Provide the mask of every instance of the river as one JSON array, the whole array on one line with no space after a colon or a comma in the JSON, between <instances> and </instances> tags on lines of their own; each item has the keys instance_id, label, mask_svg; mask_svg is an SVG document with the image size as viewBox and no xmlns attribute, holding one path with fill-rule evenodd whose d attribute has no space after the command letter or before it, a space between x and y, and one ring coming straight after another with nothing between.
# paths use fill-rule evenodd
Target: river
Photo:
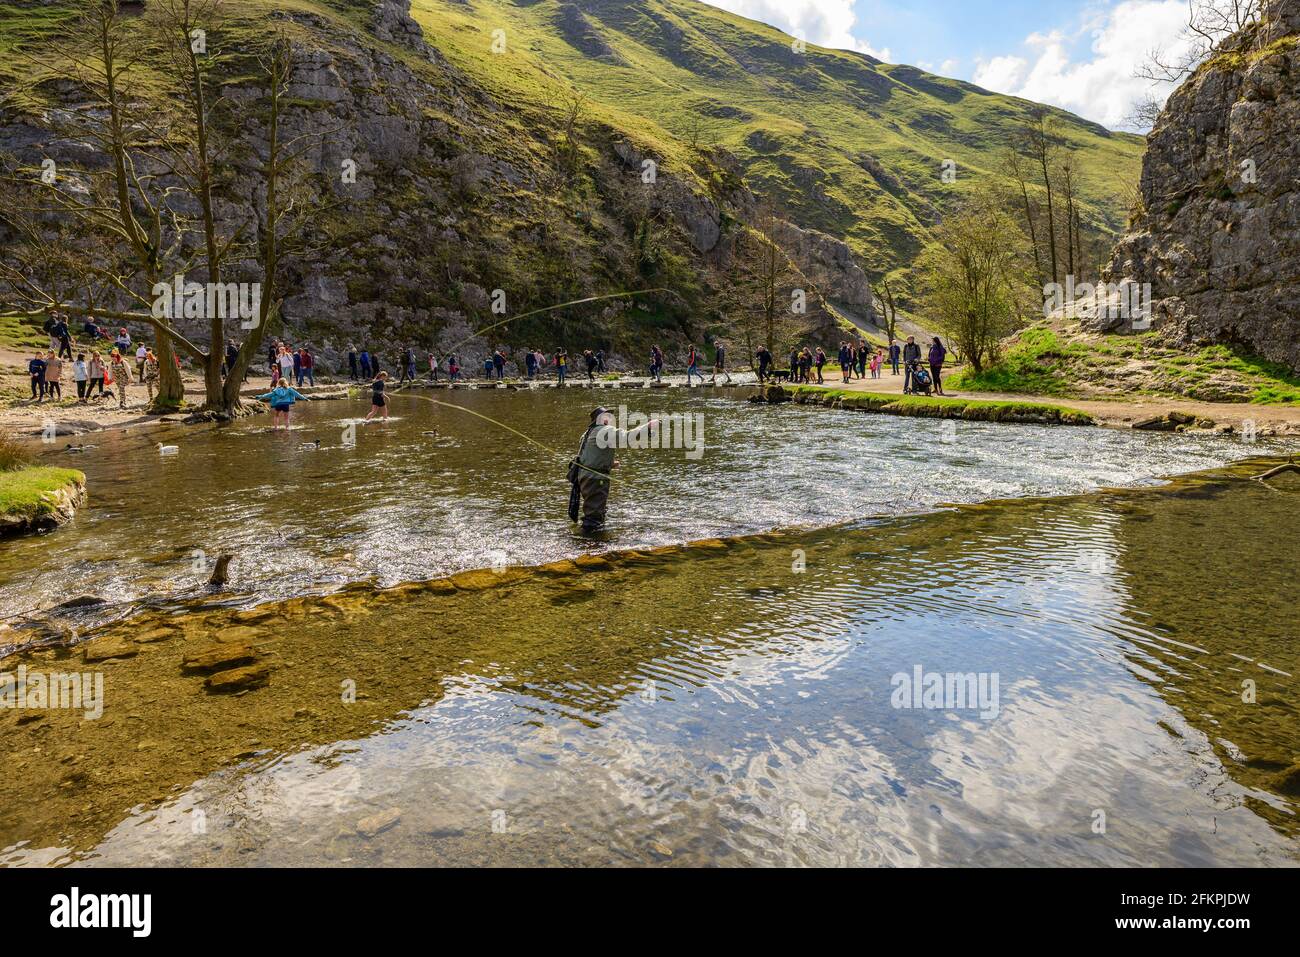
<instances>
[{"instance_id":1,"label":"river","mask_svg":"<svg viewBox=\"0 0 1300 957\"><path fill-rule=\"evenodd\" d=\"M6 778L0 785L0 863L367 864L1279 864L1296 862L1296 616L1292 594L1300 574L1294 489L1251 482L1229 461L1270 451L1220 440L1083 428L951 423L812 408L752 406L713 392L573 391L452 391L395 397L391 423L350 426L366 406L350 401L310 403L287 434L256 418L228 427L103 433L85 453L48 452L87 471L91 503L70 527L0 549L0 598L8 615L89 593L106 604L35 617L39 627L3 632L8 644L33 643L0 667L103 674L104 714L0 712ZM639 412L701 416L705 448L623 451L606 532L584 540L564 520L563 467L596 401ZM269 682L243 694L213 694L182 660L222 634L250 642ZM970 701L899 691L917 676L970 676ZM229 593L204 593L205 562L220 551L237 554ZM121 647L123 657L82 662L93 647Z\"/></svg>"}]
</instances>

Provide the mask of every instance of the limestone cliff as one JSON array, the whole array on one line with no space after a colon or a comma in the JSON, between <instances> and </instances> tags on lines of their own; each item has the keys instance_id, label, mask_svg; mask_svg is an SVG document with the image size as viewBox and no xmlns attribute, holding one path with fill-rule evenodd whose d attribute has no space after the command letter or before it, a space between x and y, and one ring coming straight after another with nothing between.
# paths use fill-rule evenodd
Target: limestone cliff
<instances>
[{"instance_id":1,"label":"limestone cliff","mask_svg":"<svg viewBox=\"0 0 1300 957\"><path fill-rule=\"evenodd\" d=\"M1266 0L1260 22L1229 38L1170 98L1149 139L1141 180L1142 211L1131 232L1117 246L1110 265L1111 279L1130 278L1152 286L1153 326L1176 344L1232 343L1300 372L1300 0Z\"/></svg>"}]
</instances>

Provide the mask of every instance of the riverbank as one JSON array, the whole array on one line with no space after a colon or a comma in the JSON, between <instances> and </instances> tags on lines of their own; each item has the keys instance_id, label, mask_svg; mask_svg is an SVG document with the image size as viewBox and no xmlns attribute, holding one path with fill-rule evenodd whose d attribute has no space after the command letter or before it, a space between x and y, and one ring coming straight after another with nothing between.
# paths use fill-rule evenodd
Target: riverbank
<instances>
[{"instance_id":1,"label":"riverbank","mask_svg":"<svg viewBox=\"0 0 1300 957\"><path fill-rule=\"evenodd\" d=\"M779 404L783 402L902 416L988 422L1063 425L1095 425L1095 420L1085 413L1055 405L1014 401L989 401L942 397L893 395L806 385L788 387L769 385L748 400L756 403Z\"/></svg>"},{"instance_id":2,"label":"riverbank","mask_svg":"<svg viewBox=\"0 0 1300 957\"><path fill-rule=\"evenodd\" d=\"M85 475L78 470L40 466L28 466L15 470L0 472L0 538L53 528L70 521L85 500Z\"/></svg>"},{"instance_id":3,"label":"riverbank","mask_svg":"<svg viewBox=\"0 0 1300 957\"><path fill-rule=\"evenodd\" d=\"M1256 436L1300 437L1300 408L1281 405L1266 405L1238 402L1214 402L1135 395L1121 398L1079 399L1032 393L979 392L946 389L946 398L972 402L1013 403L1046 406L1069 410L1089 416L1098 425L1120 428L1133 428L1141 423L1164 418L1172 413L1185 424L1195 427L1197 422L1208 423L1205 431L1217 431L1227 435L1252 433ZM840 382L838 371L824 374L825 382L822 388L852 392L862 392L901 398L904 377L886 372L878 379L852 380L847 383Z\"/></svg>"}]
</instances>

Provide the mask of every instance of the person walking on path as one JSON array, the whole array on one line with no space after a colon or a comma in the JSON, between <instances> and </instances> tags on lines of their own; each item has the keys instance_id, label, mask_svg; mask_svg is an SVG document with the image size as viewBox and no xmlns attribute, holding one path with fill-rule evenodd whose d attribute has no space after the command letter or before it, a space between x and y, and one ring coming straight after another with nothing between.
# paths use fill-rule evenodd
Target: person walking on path
<instances>
[{"instance_id":1,"label":"person walking on path","mask_svg":"<svg viewBox=\"0 0 1300 957\"><path fill-rule=\"evenodd\" d=\"M913 364L920 362L921 352L920 346L915 341L914 336L908 336L907 341L902 350L902 359L905 371L904 394L912 390L912 377Z\"/></svg>"},{"instance_id":2,"label":"person walking on path","mask_svg":"<svg viewBox=\"0 0 1300 957\"><path fill-rule=\"evenodd\" d=\"M901 350L896 340L891 340L889 344L889 358L892 368L892 372L895 376L899 374L900 354Z\"/></svg>"},{"instance_id":3,"label":"person walking on path","mask_svg":"<svg viewBox=\"0 0 1300 957\"><path fill-rule=\"evenodd\" d=\"M145 344L141 342L138 347L135 354L137 379L139 384L143 384L144 380L144 366L148 350Z\"/></svg>"},{"instance_id":4,"label":"person walking on path","mask_svg":"<svg viewBox=\"0 0 1300 957\"><path fill-rule=\"evenodd\" d=\"M289 426L290 414L295 401L310 401L308 397L299 393L282 378L280 384L269 393L256 397L262 401L267 401L271 405L273 417L273 428L281 427L287 430Z\"/></svg>"},{"instance_id":5,"label":"person walking on path","mask_svg":"<svg viewBox=\"0 0 1300 957\"><path fill-rule=\"evenodd\" d=\"M582 437L577 457L570 462L568 478L572 485L569 508L571 521L579 521L579 499L581 504L581 528L584 533L590 534L599 530L606 520L611 471L619 465L614 450L640 447L643 437L647 438L659 422L655 418L635 430L621 431L612 424L612 416L607 409L600 407L591 412L590 424Z\"/></svg>"},{"instance_id":6,"label":"person walking on path","mask_svg":"<svg viewBox=\"0 0 1300 957\"><path fill-rule=\"evenodd\" d=\"M104 389L106 373L106 365L100 353L97 349L91 352L87 368L88 379L87 386L87 395L88 399L97 392L101 398L104 394Z\"/></svg>"},{"instance_id":7,"label":"person walking on path","mask_svg":"<svg viewBox=\"0 0 1300 957\"><path fill-rule=\"evenodd\" d=\"M358 367L358 354L354 344L349 344L347 352L349 371L349 377L351 381L357 381L359 376Z\"/></svg>"},{"instance_id":8,"label":"person walking on path","mask_svg":"<svg viewBox=\"0 0 1300 957\"><path fill-rule=\"evenodd\" d=\"M935 393L939 395L944 395L941 379L941 373L947 353L938 336L932 338L932 342L929 349L927 358L931 371Z\"/></svg>"},{"instance_id":9,"label":"person walking on path","mask_svg":"<svg viewBox=\"0 0 1300 957\"><path fill-rule=\"evenodd\" d=\"M61 359L65 356L71 361L72 357L71 333L67 323L66 318L61 318L54 328L55 335L58 340L59 344L56 358Z\"/></svg>"},{"instance_id":10,"label":"person walking on path","mask_svg":"<svg viewBox=\"0 0 1300 957\"><path fill-rule=\"evenodd\" d=\"M62 369L63 361L59 356L52 352L46 356L45 382L46 386L46 395L54 401L60 401L62 397L61 388Z\"/></svg>"},{"instance_id":11,"label":"person walking on path","mask_svg":"<svg viewBox=\"0 0 1300 957\"><path fill-rule=\"evenodd\" d=\"M758 361L758 377L760 385L764 382L772 365L773 360L771 352L765 346L761 346L755 351L755 356Z\"/></svg>"},{"instance_id":12,"label":"person walking on path","mask_svg":"<svg viewBox=\"0 0 1300 957\"><path fill-rule=\"evenodd\" d=\"M816 369L818 385L824 384L823 375L823 366L826 364L827 358L822 348L818 347L815 352L814 361Z\"/></svg>"},{"instance_id":13,"label":"person walking on path","mask_svg":"<svg viewBox=\"0 0 1300 957\"><path fill-rule=\"evenodd\" d=\"M147 349L144 362L144 381L147 393L147 405L152 406L160 377L159 363L151 349Z\"/></svg>"},{"instance_id":14,"label":"person walking on path","mask_svg":"<svg viewBox=\"0 0 1300 957\"><path fill-rule=\"evenodd\" d=\"M372 371L370 357L368 350L363 348L360 354L360 373L362 378L370 379Z\"/></svg>"},{"instance_id":15,"label":"person walking on path","mask_svg":"<svg viewBox=\"0 0 1300 957\"><path fill-rule=\"evenodd\" d=\"M228 378L235 369L239 353L239 347L235 342L233 338L228 338L225 349L225 361L223 367L223 376ZM247 374L245 370L245 379Z\"/></svg>"},{"instance_id":16,"label":"person walking on path","mask_svg":"<svg viewBox=\"0 0 1300 957\"><path fill-rule=\"evenodd\" d=\"M86 404L86 392L88 376L88 370L85 353L79 353L73 365L73 379L76 387L78 404Z\"/></svg>"},{"instance_id":17,"label":"person walking on path","mask_svg":"<svg viewBox=\"0 0 1300 957\"><path fill-rule=\"evenodd\" d=\"M296 358L296 354L291 353L288 345L281 345L277 361L279 372L278 381L282 380L288 384L294 381L295 366L297 365Z\"/></svg>"},{"instance_id":18,"label":"person walking on path","mask_svg":"<svg viewBox=\"0 0 1300 957\"><path fill-rule=\"evenodd\" d=\"M131 373L126 360L118 350L114 349L111 354L108 369L118 400L118 409L125 409L127 405L127 386L131 379Z\"/></svg>"},{"instance_id":19,"label":"person walking on path","mask_svg":"<svg viewBox=\"0 0 1300 957\"><path fill-rule=\"evenodd\" d=\"M46 389L45 377L46 365L45 355L37 350L33 359L29 360L28 366L31 388L31 398L38 404L45 399Z\"/></svg>"}]
</instances>

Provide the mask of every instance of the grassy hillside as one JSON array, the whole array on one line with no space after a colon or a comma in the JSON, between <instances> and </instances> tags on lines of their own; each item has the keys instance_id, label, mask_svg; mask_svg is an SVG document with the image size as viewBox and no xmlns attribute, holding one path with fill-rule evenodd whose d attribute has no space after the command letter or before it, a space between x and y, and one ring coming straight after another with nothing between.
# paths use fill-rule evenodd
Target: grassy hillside
<instances>
[{"instance_id":1,"label":"grassy hillside","mask_svg":"<svg viewBox=\"0 0 1300 957\"><path fill-rule=\"evenodd\" d=\"M212 37L226 90L257 83L252 54L266 39L268 18L330 64L294 95L294 130L340 129L324 142L310 183L321 210L310 239L330 255L293 262L288 282L300 291L314 273L325 272L346 298L289 303L290 334L320 342L374 339L433 344L437 331L462 320L474 329L490 324L486 291L508 289L513 312L629 289L666 289L626 307L553 310L500 331L506 344L568 343L641 356L652 339L672 349L728 333L737 311L731 267L755 198L772 198L781 216L844 241L872 281L889 274L907 314L915 258L932 240L931 226L976 183L997 177L999 155L1034 105L856 53L809 47L798 53L780 31L691 0L413 0L411 12L436 55L375 38L373 0L224 0L222 24ZM65 96L64 84L28 83L38 63L58 61L58 28L68 23L69 7L32 0L0 0L0 143L6 118L34 124ZM1084 223L1107 234L1122 226L1124 197L1137 172L1142 142L1060 112L1060 131L1080 163ZM141 56L130 75L132 95L162 100L171 95L158 57ZM339 194L335 154L360 156L372 176L373 197ZM657 160L663 187L649 204L636 176L641 156ZM386 143L368 156L370 121L410 149L393 156ZM714 225L717 243L691 243L691 225ZM584 96L571 134L561 124L573 96ZM957 164L956 183L941 180L945 160ZM250 199L237 189L228 197L246 213Z\"/></svg>"},{"instance_id":2,"label":"grassy hillside","mask_svg":"<svg viewBox=\"0 0 1300 957\"><path fill-rule=\"evenodd\" d=\"M553 95L557 85L571 85L591 97L591 114L652 144L668 162L686 165L692 145L719 145L738 156L754 193L776 196L799 224L848 241L871 276L905 272L930 238L929 226L978 180L997 176L998 157L1033 104L906 66L884 64L864 54L808 46L803 54L792 51L790 37L770 27L692 0L581 0L577 2L497 0L414 0L413 13L429 40L455 64L487 86L526 101ZM1124 226L1124 196L1138 176L1142 138L1108 130L1059 110L1063 136L1080 160L1085 223L1112 235ZM494 54L491 49L495 30L505 30L506 53ZM957 183L942 182L943 161L956 162Z\"/></svg>"}]
</instances>

